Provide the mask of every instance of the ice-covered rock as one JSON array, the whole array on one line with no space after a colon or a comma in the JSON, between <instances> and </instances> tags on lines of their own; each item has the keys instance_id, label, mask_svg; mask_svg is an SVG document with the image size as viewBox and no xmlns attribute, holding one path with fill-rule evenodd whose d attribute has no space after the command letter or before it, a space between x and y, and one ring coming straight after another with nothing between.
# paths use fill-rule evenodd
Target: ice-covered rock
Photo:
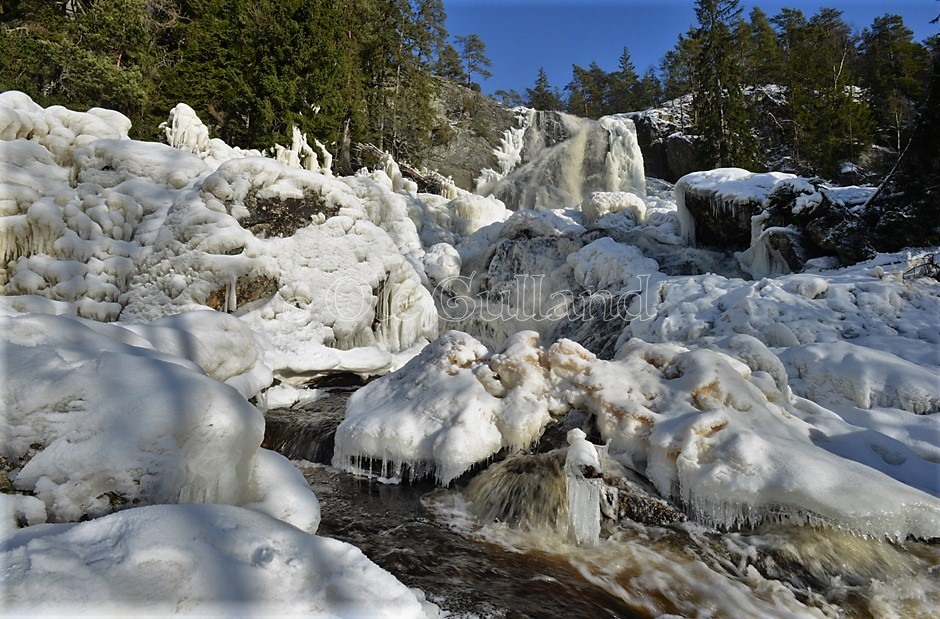
<instances>
[{"instance_id":1,"label":"ice-covered rock","mask_svg":"<svg viewBox=\"0 0 940 619\"><path fill-rule=\"evenodd\" d=\"M661 496L678 502L699 522L728 528L745 527L768 521L802 523L846 529L861 534L893 538L938 536L940 499L928 480L940 471L929 450L878 422L861 434L853 424L863 419L793 395L786 365L758 339L743 335L709 340L709 347L691 348L673 343L626 342L613 361L601 360L574 342L563 340L541 349L533 334L520 334L506 342L504 352L494 355L470 337L452 332L402 369L364 388L350 402L348 416L337 432L336 466L357 470L370 460L383 463L380 475L398 476L406 463L415 477L433 472L443 484L506 447L524 447L555 417L575 407L593 414L601 438L609 443L609 456L652 481ZM577 479L570 485L578 540L592 539L594 511L602 486L581 481L601 469L595 448L578 433L572 434L566 474ZM880 368L862 355L857 362L876 374ZM819 291L806 281L802 291L809 296ZM907 375L926 379L928 372L919 369Z\"/></svg>"},{"instance_id":2,"label":"ice-covered rock","mask_svg":"<svg viewBox=\"0 0 940 619\"><path fill-rule=\"evenodd\" d=\"M16 489L35 495L44 503L49 520L58 522L97 516L135 505L186 502L209 502L247 505L309 531L317 529L320 508L301 475L280 456L260 449L264 424L261 414L245 399L270 384L271 377L251 332L235 318L214 312L191 313L155 323L124 326L102 324L75 317L19 313L7 308L1 318L5 353L17 361L7 365L3 397L4 418L0 425L4 458L19 465L10 480Z\"/></svg>"},{"instance_id":3,"label":"ice-covered rock","mask_svg":"<svg viewBox=\"0 0 940 619\"><path fill-rule=\"evenodd\" d=\"M374 464L379 479L398 481L404 476L413 479L433 475L441 484L448 484L478 462L488 459L504 448L524 448L536 440L549 420L552 402L545 399L547 387L544 370L540 368L536 334L523 332L510 339L502 352L494 355L474 338L458 332L447 332L400 370L361 389L349 400L346 418L337 429L333 465L352 471L370 473Z\"/></svg>"}]
</instances>

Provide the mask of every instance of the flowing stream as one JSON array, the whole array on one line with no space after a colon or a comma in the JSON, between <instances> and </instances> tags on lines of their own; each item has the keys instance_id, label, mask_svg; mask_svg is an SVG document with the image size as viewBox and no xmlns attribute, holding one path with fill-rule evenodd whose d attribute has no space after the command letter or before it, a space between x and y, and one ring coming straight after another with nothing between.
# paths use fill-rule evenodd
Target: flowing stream
<instances>
[{"instance_id":1,"label":"flowing stream","mask_svg":"<svg viewBox=\"0 0 940 619\"><path fill-rule=\"evenodd\" d=\"M934 617L940 605L940 545L917 541L898 543L863 538L839 531L770 524L753 531L722 532L690 522L673 506L652 495L652 489L639 478L619 495L630 517L607 512L597 545L577 545L571 540L564 476L564 428L550 428L532 454L515 454L471 471L446 490L427 483L383 486L330 468L333 432L343 417L349 391L333 391L321 400L293 409L268 411L265 445L293 459L320 500L323 518L318 533L352 543L374 561L409 586L423 590L431 600L456 617L654 617L666 614L695 617ZM578 423L578 416L567 420L568 426Z\"/></svg>"}]
</instances>

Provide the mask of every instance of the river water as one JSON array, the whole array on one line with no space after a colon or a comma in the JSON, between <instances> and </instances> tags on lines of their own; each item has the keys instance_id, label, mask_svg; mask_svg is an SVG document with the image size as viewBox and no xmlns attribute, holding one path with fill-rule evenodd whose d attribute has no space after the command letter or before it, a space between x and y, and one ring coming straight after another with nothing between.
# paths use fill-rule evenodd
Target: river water
<instances>
[{"instance_id":1,"label":"river water","mask_svg":"<svg viewBox=\"0 0 940 619\"><path fill-rule=\"evenodd\" d=\"M318 533L355 544L371 559L407 585L418 588L454 617L560 618L585 617L655 617L665 615L692 617L935 617L940 609L940 544L911 540L899 543L863 538L839 530L769 524L752 531L722 532L687 521L657 516L644 524L627 518L605 519L600 540L592 546L573 544L568 533L561 451L543 443L532 454L518 454L473 471L445 490L426 483L383 485L330 468L333 432L343 417L349 391L334 391L323 399L293 410L268 411L265 445L292 458L321 502L322 520Z\"/></svg>"}]
</instances>

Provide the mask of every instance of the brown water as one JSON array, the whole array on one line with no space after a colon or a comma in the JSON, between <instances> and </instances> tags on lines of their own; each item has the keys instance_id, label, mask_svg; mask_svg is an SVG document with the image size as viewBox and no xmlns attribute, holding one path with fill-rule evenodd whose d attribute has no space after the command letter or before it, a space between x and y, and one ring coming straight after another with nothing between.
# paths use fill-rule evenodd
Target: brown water
<instances>
[{"instance_id":1,"label":"brown water","mask_svg":"<svg viewBox=\"0 0 940 619\"><path fill-rule=\"evenodd\" d=\"M334 428L341 421L348 393L339 393L296 410L269 412L265 444L294 459L320 500L322 512L319 534L350 542L408 586L420 588L433 601L457 616L558 618L585 617L653 617L665 614L694 617L935 617L940 609L940 546L912 540L901 544L861 538L845 532L779 525L739 533L723 533L691 523L639 524L627 519L606 520L599 545L579 548L568 540L564 478L557 452L512 456L450 489L435 489L431 484L381 485L306 460L329 462Z\"/></svg>"}]
</instances>

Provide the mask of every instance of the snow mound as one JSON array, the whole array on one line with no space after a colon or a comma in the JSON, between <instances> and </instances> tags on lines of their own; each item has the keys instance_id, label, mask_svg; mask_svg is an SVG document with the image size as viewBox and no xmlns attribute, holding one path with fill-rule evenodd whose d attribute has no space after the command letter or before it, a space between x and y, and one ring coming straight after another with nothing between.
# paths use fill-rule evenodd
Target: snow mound
<instances>
[{"instance_id":1,"label":"snow mound","mask_svg":"<svg viewBox=\"0 0 940 619\"><path fill-rule=\"evenodd\" d=\"M320 507L301 476L281 456L259 449L265 428L262 414L245 399L270 383L271 374L263 365L253 335L234 317L212 312L195 313L147 325L120 326L98 323L75 317L7 312L1 317L4 351L17 362L8 364L2 396L5 414L0 426L4 457L19 465L10 480L16 489L31 493L43 501L50 521L65 521L98 516L134 505L186 502L249 504L309 531L317 529Z\"/></svg>"},{"instance_id":2,"label":"snow mound","mask_svg":"<svg viewBox=\"0 0 940 619\"><path fill-rule=\"evenodd\" d=\"M860 408L869 409L873 407L896 408L919 414L940 413L940 381L936 372L907 361L888 352L880 351L846 342L831 342L824 344L812 344L789 348L780 355L790 369L790 374L802 381L798 393L816 402L837 404L843 399Z\"/></svg>"},{"instance_id":3,"label":"snow mound","mask_svg":"<svg viewBox=\"0 0 940 619\"><path fill-rule=\"evenodd\" d=\"M639 224L644 222L646 218L646 205L643 199L634 193L624 192L593 192L581 203L580 208L583 213L587 224L593 224L607 214L626 211L631 214L635 223Z\"/></svg>"},{"instance_id":4,"label":"snow mound","mask_svg":"<svg viewBox=\"0 0 940 619\"><path fill-rule=\"evenodd\" d=\"M105 615L109 614L196 615L304 616L418 618L438 615L438 609L370 561L354 546L332 539L310 535L266 515L238 507L215 505L173 505L135 508L87 522L31 527L5 536L0 551L4 568L5 611L19 614Z\"/></svg>"}]
</instances>

